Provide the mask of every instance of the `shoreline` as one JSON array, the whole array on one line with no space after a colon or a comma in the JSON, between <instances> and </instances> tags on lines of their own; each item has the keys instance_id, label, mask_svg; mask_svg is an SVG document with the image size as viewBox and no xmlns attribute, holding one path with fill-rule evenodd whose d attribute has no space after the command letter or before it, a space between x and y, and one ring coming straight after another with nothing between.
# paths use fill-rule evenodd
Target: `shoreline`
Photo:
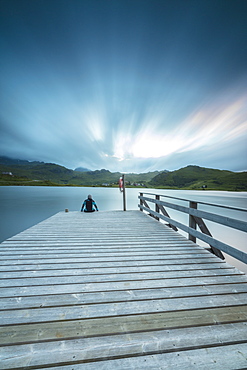
<instances>
[{"instance_id":1,"label":"shoreline","mask_svg":"<svg viewBox=\"0 0 247 370\"><path fill-rule=\"evenodd\" d=\"M61 184L53 183L40 180L42 184L35 183L35 184L31 183L28 181L24 184L19 183L11 184L1 184L0 182L0 187L9 187L13 186L24 187L28 186L37 187L71 187L76 188L74 187L82 188L86 187L97 188L118 188L118 185L113 185L105 186L101 185L84 184L86 185L65 184ZM125 188L128 189L141 189L146 190L144 189L171 190L193 190L205 192L212 191L218 191L237 192L241 193L243 192L247 192L247 189L242 189L244 190L239 189L219 188L208 188L184 187L179 188L177 187L160 187L162 186L157 187L149 185L150 186L132 186L126 185Z\"/></svg>"}]
</instances>

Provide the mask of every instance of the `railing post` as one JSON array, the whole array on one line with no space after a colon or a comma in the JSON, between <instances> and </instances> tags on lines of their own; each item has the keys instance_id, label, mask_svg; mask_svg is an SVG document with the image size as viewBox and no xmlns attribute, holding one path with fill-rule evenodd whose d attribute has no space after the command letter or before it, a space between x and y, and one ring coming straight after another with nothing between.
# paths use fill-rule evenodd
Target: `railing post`
<instances>
[{"instance_id":1,"label":"railing post","mask_svg":"<svg viewBox=\"0 0 247 370\"><path fill-rule=\"evenodd\" d=\"M126 201L125 186L125 176L123 173L122 177L123 181L123 211L126 211Z\"/></svg>"},{"instance_id":2,"label":"railing post","mask_svg":"<svg viewBox=\"0 0 247 370\"><path fill-rule=\"evenodd\" d=\"M140 199L140 206L143 206L143 201L144 200ZM140 193L140 196L143 196L143 193ZM140 211L143 211L142 207L141 209L140 207Z\"/></svg>"},{"instance_id":3,"label":"railing post","mask_svg":"<svg viewBox=\"0 0 247 370\"><path fill-rule=\"evenodd\" d=\"M160 209L157 203L155 203L155 210L158 214L160 210ZM160 200L160 196L159 195L155 195L155 199L158 200ZM160 218L158 217L155 218L159 221Z\"/></svg>"},{"instance_id":4,"label":"railing post","mask_svg":"<svg viewBox=\"0 0 247 370\"><path fill-rule=\"evenodd\" d=\"M189 227L190 227L196 230L196 221L192 215L189 215ZM197 202L190 201L189 206L190 208L197 209ZM196 243L196 237L190 234L189 235L189 240L194 241L192 242Z\"/></svg>"}]
</instances>

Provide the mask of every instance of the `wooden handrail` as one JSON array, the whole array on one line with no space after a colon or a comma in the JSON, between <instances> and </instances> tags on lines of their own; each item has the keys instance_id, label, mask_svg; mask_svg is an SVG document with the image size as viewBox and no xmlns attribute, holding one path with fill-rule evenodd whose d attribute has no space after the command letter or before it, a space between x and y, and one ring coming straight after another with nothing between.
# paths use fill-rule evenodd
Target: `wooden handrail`
<instances>
[{"instance_id":1,"label":"wooden handrail","mask_svg":"<svg viewBox=\"0 0 247 370\"><path fill-rule=\"evenodd\" d=\"M241 211L246 212L247 212L247 209L243 209L243 208L227 206L218 204L208 203L209 202L196 201L197 204L202 204L206 205L211 206L228 209L233 210ZM176 197L172 196L164 195L160 195L158 196L162 197L179 200L184 201L192 201L192 200L185 198ZM140 195L146 194L151 195L156 195L158 194L152 193L148 193L140 192Z\"/></svg>"},{"instance_id":2,"label":"wooden handrail","mask_svg":"<svg viewBox=\"0 0 247 370\"><path fill-rule=\"evenodd\" d=\"M203 211L197 209L197 204L203 204L216 207L217 205L209 203L193 201L186 199L154 194L147 193L144 194L154 195L155 199L145 196L141 192L139 197L140 201L139 207L141 211L146 211L151 216L158 220L161 219L167 222L169 226L175 230L180 229L188 233L189 239L196 243L196 237L210 245L210 251L222 259L224 259L222 252L224 252L241 261L247 264L247 254L244 252L237 249L214 238L210 232L203 219L209 220L222 225L246 232L247 232L247 222ZM189 227L173 219L172 220L164 207L166 207L185 213L189 214ZM179 205L165 201L160 200L160 196L189 202L189 207ZM247 210L234 208L234 207L221 206L221 207L233 210L243 211L247 212ZM148 202L155 204L155 211L149 207ZM196 229L198 225L200 231Z\"/></svg>"},{"instance_id":3,"label":"wooden handrail","mask_svg":"<svg viewBox=\"0 0 247 370\"><path fill-rule=\"evenodd\" d=\"M241 231L247 232L247 223L243 221L211 213L204 211L198 210L197 208L191 207L187 207L163 201L158 200L158 201L154 199L146 197L142 198L152 203L156 203L169 208L198 217L207 219L207 220L240 230ZM199 202L192 202L188 200L190 203L194 203L199 204ZM217 206L211 204L203 203L204 204L208 205ZM233 209L230 207L228 207L228 209ZM180 200L182 200L178 198L174 198ZM140 196L139 199L141 199ZM243 211L242 208L241 211Z\"/></svg>"}]
</instances>

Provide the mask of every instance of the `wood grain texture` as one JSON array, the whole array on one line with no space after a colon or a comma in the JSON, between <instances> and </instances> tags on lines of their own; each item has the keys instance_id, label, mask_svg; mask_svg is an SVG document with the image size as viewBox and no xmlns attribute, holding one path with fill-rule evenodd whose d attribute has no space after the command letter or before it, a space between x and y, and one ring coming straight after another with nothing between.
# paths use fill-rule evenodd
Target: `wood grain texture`
<instances>
[{"instance_id":1,"label":"wood grain texture","mask_svg":"<svg viewBox=\"0 0 247 370\"><path fill-rule=\"evenodd\" d=\"M97 369L235 369L247 367L247 280L246 275L168 227L139 211L108 211L89 214L77 212L61 212L42 222L3 242L0 247L0 369L58 369L62 370Z\"/></svg>"}]
</instances>

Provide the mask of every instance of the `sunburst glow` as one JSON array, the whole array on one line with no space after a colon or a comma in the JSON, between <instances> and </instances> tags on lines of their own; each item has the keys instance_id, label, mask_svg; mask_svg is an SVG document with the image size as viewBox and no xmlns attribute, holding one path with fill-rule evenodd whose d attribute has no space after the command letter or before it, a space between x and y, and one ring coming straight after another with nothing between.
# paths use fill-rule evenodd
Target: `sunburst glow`
<instances>
[{"instance_id":1,"label":"sunburst glow","mask_svg":"<svg viewBox=\"0 0 247 370\"><path fill-rule=\"evenodd\" d=\"M53 0L49 2L26 0L1 0L0 38L2 49L0 64L1 70L0 81L3 93L0 105L0 154L21 159L54 162L72 168L82 166L93 170L103 168L113 171L138 172L179 168L190 164L233 170L246 170L247 110L246 22L247 2L241 1L227 3L208 1L191 2L163 0L76 1Z\"/></svg>"}]
</instances>

